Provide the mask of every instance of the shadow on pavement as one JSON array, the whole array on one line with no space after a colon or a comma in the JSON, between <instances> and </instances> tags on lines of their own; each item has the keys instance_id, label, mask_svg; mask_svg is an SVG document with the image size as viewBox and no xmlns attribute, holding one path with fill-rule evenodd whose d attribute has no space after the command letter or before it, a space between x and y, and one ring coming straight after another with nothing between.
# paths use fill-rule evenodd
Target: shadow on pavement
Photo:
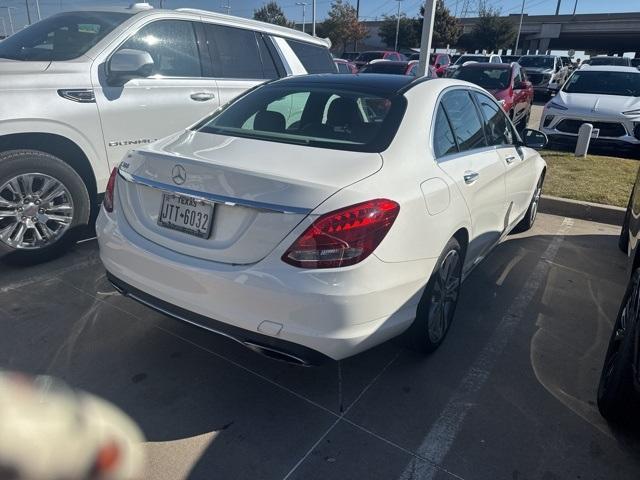
<instances>
[{"instance_id":1,"label":"shadow on pavement","mask_svg":"<svg viewBox=\"0 0 640 480\"><path fill-rule=\"evenodd\" d=\"M483 386L469 398L470 406L446 454L437 460L436 470L424 455L423 443L493 337L528 280L554 235L513 236L502 244L468 277L448 339L436 353L426 358L404 349L397 339L349 359L315 368L298 368L261 357L234 343L164 317L115 293L89 247L80 247L77 257L82 265L47 278L24 275L19 284L0 277L0 367L35 373L48 373L116 403L140 425L149 442L150 478L283 478L291 471L291 478L398 478L410 464L430 478L453 478L447 470L465 478L638 478L640 451L637 434L612 431L597 413L593 399L606 343L625 286L625 257L616 250L616 236L605 233L566 235L548 269L548 274L495 359Z\"/></svg>"}]
</instances>

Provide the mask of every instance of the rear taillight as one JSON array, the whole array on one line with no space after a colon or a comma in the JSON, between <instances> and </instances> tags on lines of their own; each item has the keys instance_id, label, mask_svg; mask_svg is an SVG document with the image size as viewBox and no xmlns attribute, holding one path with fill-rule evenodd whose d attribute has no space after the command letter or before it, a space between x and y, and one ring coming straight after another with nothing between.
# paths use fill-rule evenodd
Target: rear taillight
<instances>
[{"instance_id":1,"label":"rear taillight","mask_svg":"<svg viewBox=\"0 0 640 480\"><path fill-rule=\"evenodd\" d=\"M363 260L373 252L383 239L394 222L399 212L400 206L396 202L386 199L375 199L328 213L317 219L294 243L283 255L282 260L291 265L304 268L330 268L341 267L355 264Z\"/></svg>"},{"instance_id":2,"label":"rear taillight","mask_svg":"<svg viewBox=\"0 0 640 480\"><path fill-rule=\"evenodd\" d=\"M112 212L114 207L114 191L117 173L118 170L116 166L112 171L107 184L105 194L104 193L103 206L107 212Z\"/></svg>"}]
</instances>

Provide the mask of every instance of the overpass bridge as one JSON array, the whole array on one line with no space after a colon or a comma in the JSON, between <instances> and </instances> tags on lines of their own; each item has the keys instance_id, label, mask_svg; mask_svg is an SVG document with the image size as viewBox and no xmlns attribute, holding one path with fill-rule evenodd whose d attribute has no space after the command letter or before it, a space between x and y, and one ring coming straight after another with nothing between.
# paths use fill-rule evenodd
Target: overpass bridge
<instances>
[{"instance_id":1,"label":"overpass bridge","mask_svg":"<svg viewBox=\"0 0 640 480\"><path fill-rule=\"evenodd\" d=\"M640 12L628 13L592 14L560 15L524 15L519 50L542 53L551 50L567 50L572 49L584 51L591 55L598 54L621 54L625 52L636 52L640 57ZM460 19L463 26L463 36L470 34L478 19L468 17ZM518 28L520 14L513 14L506 17Z\"/></svg>"}]
</instances>

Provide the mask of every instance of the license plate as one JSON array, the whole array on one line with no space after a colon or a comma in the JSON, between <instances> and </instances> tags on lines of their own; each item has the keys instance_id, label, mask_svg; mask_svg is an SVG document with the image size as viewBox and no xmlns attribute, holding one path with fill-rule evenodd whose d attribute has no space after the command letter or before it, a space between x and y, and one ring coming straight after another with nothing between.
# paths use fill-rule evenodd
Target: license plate
<instances>
[{"instance_id":1,"label":"license plate","mask_svg":"<svg viewBox=\"0 0 640 480\"><path fill-rule=\"evenodd\" d=\"M160 226L176 230L202 238L208 238L210 234L213 216L214 205L203 201L180 195L164 193L162 200L160 213L158 219L158 223Z\"/></svg>"},{"instance_id":2,"label":"license plate","mask_svg":"<svg viewBox=\"0 0 640 480\"><path fill-rule=\"evenodd\" d=\"M599 136L599 129L593 128L591 136L591 138L598 138Z\"/></svg>"}]
</instances>

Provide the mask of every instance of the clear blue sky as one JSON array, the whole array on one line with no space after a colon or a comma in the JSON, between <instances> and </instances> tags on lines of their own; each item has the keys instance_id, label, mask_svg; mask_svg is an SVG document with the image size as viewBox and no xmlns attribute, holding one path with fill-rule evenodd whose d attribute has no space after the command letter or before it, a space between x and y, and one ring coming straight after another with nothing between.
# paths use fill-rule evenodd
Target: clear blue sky
<instances>
[{"instance_id":1,"label":"clear blue sky","mask_svg":"<svg viewBox=\"0 0 640 480\"><path fill-rule=\"evenodd\" d=\"M222 4L230 1L232 15L250 17L255 9L260 7L267 0L163 0L166 8L190 7L199 8L223 12ZM595 13L640 11L640 0L578 0L577 13ZM88 7L96 5L125 6L132 2L125 0L39 0L42 15L47 16L62 10L69 10L80 7ZM360 0L361 17L365 19L375 19L387 14L395 14L398 5L396 0ZM554 14L558 0L526 0L525 12L531 14ZM25 0L0 0L0 5L17 7L12 11L15 23L18 28L26 24ZM487 0L487 4L501 9L502 13L519 13L522 4L520 0ZM302 18L302 8L295 5L297 0L277 0L291 20L300 22ZM414 16L424 0L401 0L401 10L410 16ZM332 0L317 0L318 21L324 18ZM444 0L453 13L457 10L459 16L465 0ZM575 0L562 0L561 13L572 13ZM27 0L31 6L32 19L36 18L35 0ZM470 0L469 3L477 8L478 0ZM0 16L6 17L6 9L0 9ZM310 4L307 9L307 21L310 21ZM159 0L149 2L158 6ZM355 6L356 0L349 0ZM310 0L302 0L311 4Z\"/></svg>"}]
</instances>

